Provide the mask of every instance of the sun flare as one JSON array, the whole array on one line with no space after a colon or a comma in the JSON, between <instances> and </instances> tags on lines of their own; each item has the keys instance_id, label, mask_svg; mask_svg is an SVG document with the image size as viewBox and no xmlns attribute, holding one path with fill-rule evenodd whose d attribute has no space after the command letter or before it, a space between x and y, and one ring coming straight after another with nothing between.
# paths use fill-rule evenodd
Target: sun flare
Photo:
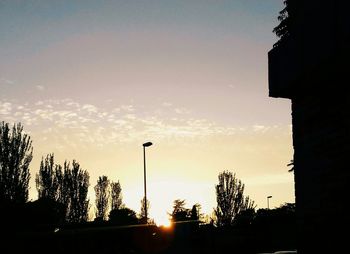
<instances>
[{"instance_id":1,"label":"sun flare","mask_svg":"<svg viewBox=\"0 0 350 254\"><path fill-rule=\"evenodd\" d=\"M162 227L166 228L170 228L172 225L171 221L169 220L171 219L165 218L160 220L159 220L157 224Z\"/></svg>"}]
</instances>

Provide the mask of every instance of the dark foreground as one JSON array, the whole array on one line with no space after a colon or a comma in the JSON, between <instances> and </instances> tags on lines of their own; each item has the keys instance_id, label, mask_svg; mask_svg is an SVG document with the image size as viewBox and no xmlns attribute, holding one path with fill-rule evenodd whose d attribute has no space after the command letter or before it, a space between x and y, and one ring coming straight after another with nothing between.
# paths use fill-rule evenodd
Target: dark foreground
<instances>
[{"instance_id":1,"label":"dark foreground","mask_svg":"<svg viewBox=\"0 0 350 254\"><path fill-rule=\"evenodd\" d=\"M276 234L272 239L269 232L252 232L251 230L223 229L216 228L211 225L202 225L187 223L174 225L172 228L166 228L149 225L117 226L94 226L88 225L76 227L68 227L61 229L37 229L14 231L9 229L1 233L6 235L2 240L1 249L1 253L224 253L247 253L272 252L282 249L295 249L295 242L282 235Z\"/></svg>"}]
</instances>

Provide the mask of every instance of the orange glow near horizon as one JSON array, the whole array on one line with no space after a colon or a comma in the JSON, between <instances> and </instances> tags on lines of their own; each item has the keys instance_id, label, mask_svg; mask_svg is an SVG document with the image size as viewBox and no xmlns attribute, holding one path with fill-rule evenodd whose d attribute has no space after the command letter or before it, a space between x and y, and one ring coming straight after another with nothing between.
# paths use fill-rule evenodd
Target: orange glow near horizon
<instances>
[{"instance_id":1,"label":"orange glow near horizon","mask_svg":"<svg viewBox=\"0 0 350 254\"><path fill-rule=\"evenodd\" d=\"M150 202L149 213L149 218L154 219L157 224L167 224L175 199L186 199L186 208L191 209L194 204L199 203L202 207L202 213L210 216L216 204L215 186L219 172L226 170L234 172L245 185L245 194L250 196L260 208L266 208L266 195L274 195L269 205L273 207L278 206L286 202L293 202L294 194L293 174L287 172L286 162L290 160L291 148L284 144L291 142L288 127L269 130L246 130L231 135L219 134L213 134L199 138L187 137L170 141L165 139L145 138L145 140L151 140L155 144L146 151L147 161L147 197ZM41 140L41 132L32 131L31 135L36 149L31 167L32 176L38 171L41 157L49 151L54 151L56 163L62 164L65 159L69 160L76 159L90 174L89 200L92 207L90 214L92 220L94 216L95 194L93 188L96 184L98 176L105 175L112 181L120 181L122 189L123 201L126 206L139 213L144 192L143 187L143 165L142 142L132 142L119 145L106 145L96 148L95 143L85 144L84 149L78 149L67 144L61 152L45 140ZM30 199L36 200L36 188L30 187ZM76 143L82 142L74 139L74 135L69 134L69 141ZM31 186L35 186L35 176L31 177Z\"/></svg>"},{"instance_id":2,"label":"orange glow near horizon","mask_svg":"<svg viewBox=\"0 0 350 254\"><path fill-rule=\"evenodd\" d=\"M168 229L172 228L172 223L170 219L165 219L167 220L161 220L156 224L159 225L161 227L166 228L164 229Z\"/></svg>"}]
</instances>

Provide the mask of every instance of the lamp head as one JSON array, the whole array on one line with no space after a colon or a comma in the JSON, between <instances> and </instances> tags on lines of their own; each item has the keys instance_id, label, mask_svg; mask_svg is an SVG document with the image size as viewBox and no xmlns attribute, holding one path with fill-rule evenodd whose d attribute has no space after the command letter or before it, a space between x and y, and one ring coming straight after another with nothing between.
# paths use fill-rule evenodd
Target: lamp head
<instances>
[{"instance_id":1,"label":"lamp head","mask_svg":"<svg viewBox=\"0 0 350 254\"><path fill-rule=\"evenodd\" d=\"M143 147L148 147L154 144L151 142L147 142L143 144Z\"/></svg>"},{"instance_id":2,"label":"lamp head","mask_svg":"<svg viewBox=\"0 0 350 254\"><path fill-rule=\"evenodd\" d=\"M268 196L267 198L272 198L272 196Z\"/></svg>"}]
</instances>

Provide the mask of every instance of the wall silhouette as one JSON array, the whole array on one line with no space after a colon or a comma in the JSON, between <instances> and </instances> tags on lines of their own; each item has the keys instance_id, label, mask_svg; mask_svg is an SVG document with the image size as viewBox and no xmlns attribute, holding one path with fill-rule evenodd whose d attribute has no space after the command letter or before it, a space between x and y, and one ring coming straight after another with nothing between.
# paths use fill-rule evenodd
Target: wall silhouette
<instances>
[{"instance_id":1,"label":"wall silhouette","mask_svg":"<svg viewBox=\"0 0 350 254\"><path fill-rule=\"evenodd\" d=\"M345 236L340 230L348 228L349 224L347 193L350 174L348 163L348 157L350 153L350 98L349 93L345 92L349 85L350 27L350 20L348 12L350 6L349 1L333 0L335 1L313 0L306 1L294 0L293 17L293 23L290 27L289 35L278 43L269 53L269 92L271 97L291 98L292 106L293 140L296 207L298 223L298 253L308 253L327 252L332 253L347 247Z\"/></svg>"}]
</instances>

